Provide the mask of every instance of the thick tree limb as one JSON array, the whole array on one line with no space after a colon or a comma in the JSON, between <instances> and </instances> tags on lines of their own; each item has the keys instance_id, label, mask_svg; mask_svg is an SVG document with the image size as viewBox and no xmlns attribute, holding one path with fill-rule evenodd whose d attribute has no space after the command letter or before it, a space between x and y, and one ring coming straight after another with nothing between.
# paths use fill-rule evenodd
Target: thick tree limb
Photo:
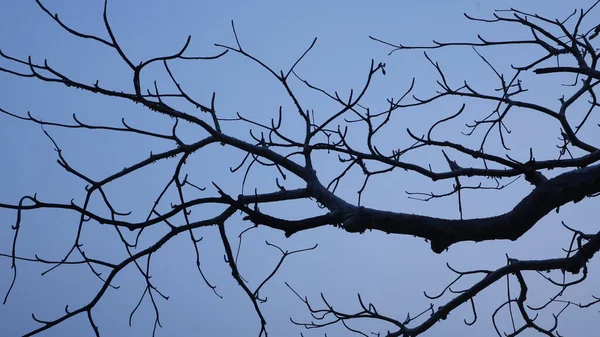
<instances>
[{"instance_id":1,"label":"thick tree limb","mask_svg":"<svg viewBox=\"0 0 600 337\"><path fill-rule=\"evenodd\" d=\"M437 253L442 252L455 243L466 241L482 241L503 239L516 240L530 229L549 212L569 202L577 202L589 195L600 192L600 164L567 172L546 181L521 200L512 210L504 214L492 217L462 220L455 220L435 218L426 216L377 210L369 208L352 207L347 210L340 210L343 221L343 228L350 232L363 232L367 230L379 230L387 233L413 235L430 240L432 250Z\"/></svg>"}]
</instances>

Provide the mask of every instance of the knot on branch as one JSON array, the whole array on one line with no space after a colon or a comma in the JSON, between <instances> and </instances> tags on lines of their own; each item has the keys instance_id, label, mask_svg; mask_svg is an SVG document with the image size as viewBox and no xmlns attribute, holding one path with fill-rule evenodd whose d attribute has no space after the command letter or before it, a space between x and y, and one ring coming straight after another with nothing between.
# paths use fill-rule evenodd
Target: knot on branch
<instances>
[{"instance_id":1,"label":"knot on branch","mask_svg":"<svg viewBox=\"0 0 600 337\"><path fill-rule=\"evenodd\" d=\"M434 253L439 254L440 254L447 250L451 244L447 241L441 239L441 238L439 239L431 239L430 242L431 248Z\"/></svg>"},{"instance_id":2,"label":"knot on branch","mask_svg":"<svg viewBox=\"0 0 600 337\"><path fill-rule=\"evenodd\" d=\"M374 220L371 214L365 211L364 207L361 206L356 209L345 216L343 222L343 227L347 232L352 233L364 233L368 229L372 229Z\"/></svg>"}]
</instances>

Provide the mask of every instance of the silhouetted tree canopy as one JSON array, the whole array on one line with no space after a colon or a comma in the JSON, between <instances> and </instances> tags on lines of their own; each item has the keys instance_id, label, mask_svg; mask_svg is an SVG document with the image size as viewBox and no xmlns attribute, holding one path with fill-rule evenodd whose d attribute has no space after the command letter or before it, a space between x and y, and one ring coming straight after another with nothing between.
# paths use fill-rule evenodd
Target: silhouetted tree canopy
<instances>
[{"instance_id":1,"label":"silhouetted tree canopy","mask_svg":"<svg viewBox=\"0 0 600 337\"><path fill-rule=\"evenodd\" d=\"M169 264L194 254L196 286L209 288L217 300L228 296L205 263L212 261L225 265L250 306L243 306L257 328L246 335L268 336L272 310L287 315L304 335L321 336L340 326L341 335L427 337L434 326L443 328L447 317L454 316L470 326L481 320L492 321L487 335L516 336L528 330L548 336L561 336L561 315L581 309L598 310L598 286L586 283L595 254L600 250L600 233L595 215L600 187L599 51L597 2L556 19L514 9L496 11L484 17L464 16L475 23L520 29L521 37L487 38L474 32L472 40L404 45L395 32L370 38L374 48L385 48L389 54L347 71L362 72L362 86L337 91L314 82L310 76L311 54L319 44L316 38L283 69L273 65L244 42L242 30L232 22L230 43L218 41L206 55L193 54L191 37L177 50L143 60L132 54L111 25L110 4L104 3L102 32L82 31L38 0L39 9L68 35L109 51L122 65L116 81L88 81L85 74L66 73L51 60L13 55L10 50L0 49L0 82L15 78L100 95L122 105L106 105L98 115L77 110L69 121L50 111L17 111L0 105L0 121L16 119L39 125L64 176L80 184L55 194L1 194L2 226L12 226L11 244L0 247L3 258L10 263L10 281L3 302L20 301L13 291L23 280L20 267L31 264L45 266L38 283L57 272L91 274L98 277L80 303L41 312L35 307L28 308L37 326L24 334L31 337L84 317L97 337L106 328L96 320L97 303L119 296L121 283L134 282L139 302L130 307L129 324L139 309L153 317L151 335L157 335L169 290L156 277L187 278L152 266L169 244L177 243ZM543 247L549 226L560 227L562 249L550 256L532 254L525 258L506 252L505 263L463 264L471 269L454 268L427 271L429 282L437 282L438 290L424 289L423 303L402 303L402 311L380 310L376 301L351 293L354 306L341 305L328 297L327 288L344 288L344 278L323 286L321 296L303 293L301 279L289 277L287 263L307 264L301 274L320 273L317 268L323 244L318 237L355 238L352 248L340 248L340 255L348 249L367 257L372 253L360 245L361 240L380 240L382 245L398 242L390 260L419 262L424 253L409 247L401 237L428 244L430 256L445 264L446 255L459 248L465 261L489 248L497 249L492 240L523 241L526 235ZM262 90L260 99L280 106L272 112L254 108L235 97L199 90L180 79L194 61L214 67L226 60L257 70L279 86ZM419 90L432 76L415 74L398 76L394 97L382 97L374 87L394 72L398 58L419 52L437 78L435 91ZM31 221L30 213L44 216L43 227L71 241L61 258L49 258L29 244L42 220ZM113 140L114 153L103 156L80 146L80 135L99 133ZM268 301L270 286L284 283L286 291L276 297L291 306L302 305L304 316ZM124 157L115 153L127 144L122 135L139 139L150 151ZM397 270L396 287L403 288L403 275L417 273L400 265L379 265L375 257L370 263L376 268ZM580 202L593 208L581 224L566 216ZM469 52L474 58L457 65L444 57L459 50ZM460 78L462 67L484 72L485 82ZM455 205L455 214L441 216L437 209L443 199ZM260 254L270 251L268 259L245 265L244 254ZM492 290L501 294L480 304L477 297ZM199 315L213 309L201 300L194 309ZM1 147L16 146L30 136L22 134ZM350 260L343 265L361 274L361 264ZM131 187L136 176L149 190ZM414 190L401 182L416 181L423 189ZM578 286L584 294L576 300L569 297ZM210 82L212 77L199 72L196 80ZM336 273L336 262L319 261ZM371 289L386 298L390 288ZM237 111L227 108L232 101L244 107ZM66 94L62 99L66 110L71 98ZM55 214L71 214L66 222ZM137 281L123 281L125 272ZM222 319L235 325L236 316ZM47 167L35 167L42 176ZM312 102L326 102L322 109ZM416 201L424 208L411 208Z\"/></svg>"}]
</instances>

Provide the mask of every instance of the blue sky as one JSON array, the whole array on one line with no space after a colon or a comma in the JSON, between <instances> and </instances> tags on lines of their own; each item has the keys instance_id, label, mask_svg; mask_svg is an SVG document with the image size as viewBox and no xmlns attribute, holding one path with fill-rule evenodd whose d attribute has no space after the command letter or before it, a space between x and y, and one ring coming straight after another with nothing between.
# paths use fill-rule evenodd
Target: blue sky
<instances>
[{"instance_id":1,"label":"blue sky","mask_svg":"<svg viewBox=\"0 0 600 337\"><path fill-rule=\"evenodd\" d=\"M235 44L230 21L234 21L243 48L275 69L287 70L317 36L319 42L296 69L303 78L328 90L345 94L363 84L371 59L386 63L387 76L378 76L364 102L375 110L386 108L385 98L398 97L416 76L416 95L433 94L437 75L419 51L388 54L389 48L367 38L371 35L394 43L425 44L432 40L473 40L478 33L491 38L522 36L528 32L514 27L477 24L464 19L462 12L489 17L493 9L515 7L553 17L564 17L574 8L590 6L589 1L500 1L376 1L372 2L316 1L112 1L107 14L118 40L134 63L179 50L189 34L192 38L188 55L214 56L223 50L213 44ZM358 310L357 293L377 305L380 312L399 318L419 312L430 304L421 291L438 292L453 278L445 268L446 261L460 269L501 267L507 254L518 259L560 257L570 237L560 225L560 219L585 231L595 228L589 222L593 204L585 200L546 217L518 242L463 243L438 256L420 239L372 233L353 235L331 228L301 233L286 240L282 233L260 228L245 234L240 261L243 276L256 286L270 271L280 255L263 243L266 239L290 250L320 244L316 251L291 256L277 276L262 291L270 300L262 306L271 336L323 336L341 336L346 332L338 326L326 331L306 331L289 323L289 317L306 321L310 315L284 284L284 280L317 303L321 291L338 309ZM188 238L176 238L153 257L153 280L171 299L159 302L162 325L157 336L229 336L258 334L258 321L247 299L230 275L216 227L199 231L203 271L224 298L218 298L204 284L195 267L195 255ZM31 1L3 0L0 6L0 49L8 55L47 63L80 81L131 90L131 74L117 55L93 41L83 41L65 33ZM276 116L279 105L284 108L284 130L295 136L302 132L288 98L278 82L250 60L231 53L216 61L177 61L171 67L183 86L200 101L208 102L214 90L221 117L234 117L236 113L266 122ZM42 200L83 202L85 185L58 166L52 144L37 125L0 115L0 146L4 160L0 182L0 202L17 203L22 195L37 193ZM0 72L0 108L25 116L27 111L44 120L69 122L73 113L86 123L116 125L124 116L131 125L169 133L173 121L129 103L34 80L16 78ZM44 267L20 261L17 283L6 305L0 307L0 330L13 337L39 326L31 318L32 311L41 319L56 318L68 303L70 309L86 303L101 283L84 267L64 266L41 277ZM46 128L61 147L68 162L97 179L172 145L139 136ZM455 197L426 203L408 199L404 191L443 191L451 187L452 181L434 183L413 173L397 172L373 181L363 196L365 205L381 209L452 218L458 217ZM154 309L146 299L128 328L127 319L143 290L143 278L131 267L115 280L121 289L108 292L93 311L103 336L150 336ZM19 254L60 260L69 249L75 236L77 217L62 211L27 212L18 244ZM175 161L152 165L148 170L107 187L116 207L142 217L171 175ZM185 169L194 183L211 188L211 180L233 195L240 193L242 174L231 175L228 170L244 157L240 152L215 146L190 159ZM539 159L556 156L557 124L525 111L511 121L511 156L524 158L533 146ZM456 111L464 101L448 100L423 108L401 111L379 141L383 149L409 145L406 127L421 135L433 122ZM490 312L505 299L505 284L497 284L477 297L479 322L471 328L461 322L471 317L469 307L459 308L450 318L431 329L425 336L492 335ZM493 74L469 48L437 50L429 54L442 65L455 85L466 79L489 90L494 87ZM523 180L504 191L464 193L465 217L480 217L504 213L531 189ZM102 24L102 1L46 1L48 8L73 28L106 37ZM125 255L112 227L88 226L83 235L85 253L116 261ZM552 107L564 89L549 80L530 77L528 98ZM506 73L510 64L536 55L534 50L505 48L480 51ZM598 312L573 310L564 314L560 330L583 336ZM295 82L294 86L305 104L324 120L336 107L335 103ZM90 336L94 334L83 315L42 334L46 336ZM465 122L489 113L490 105L468 102L467 119L438 133L439 138L459 137ZM245 191L275 189L275 170L261 169L252 171ZM318 212L316 206L307 202L280 204L271 211L291 219ZM0 252L7 253L12 243L14 212L0 209ZM324 181L340 173L335 156L318 155L315 168ZM354 203L362 181L360 172L353 172L338 189L339 195ZM445 171L440 150L426 150L409 159ZM144 74L142 81L147 88L155 79L165 91L175 90L158 66ZM591 272L588 281L571 294L576 301L585 301L600 280ZM0 290L8 289L12 277L9 259L0 259ZM529 295L532 301L548 299L551 288L532 275L531 282L540 289ZM224 122L224 130L248 140L248 125ZM232 242L247 225L238 216L226 225ZM183 139L198 139L198 130L183 125ZM202 207L193 212L205 218L219 210ZM162 232L157 229L143 238L148 244ZM350 138L361 142L359 129ZM499 150L497 138L488 150ZM383 331L380 325L359 325ZM290 189L300 183L290 177ZM539 319L552 320L548 314Z\"/></svg>"}]
</instances>

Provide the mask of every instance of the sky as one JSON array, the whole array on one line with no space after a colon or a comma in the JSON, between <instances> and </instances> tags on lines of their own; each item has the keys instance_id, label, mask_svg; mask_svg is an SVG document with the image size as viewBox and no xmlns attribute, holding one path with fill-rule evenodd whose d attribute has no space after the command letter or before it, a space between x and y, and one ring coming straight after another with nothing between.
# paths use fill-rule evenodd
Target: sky
<instances>
[{"instance_id":1,"label":"sky","mask_svg":"<svg viewBox=\"0 0 600 337\"><path fill-rule=\"evenodd\" d=\"M495 9L516 8L562 19L574 9L591 5L589 1L398 1L156 1L112 0L108 6L108 19L124 51L135 63L178 51L190 35L189 55L211 56L223 50L214 44L235 45L232 20L243 48L276 70L287 70L317 36L316 45L295 70L311 83L344 96L364 83L371 59L386 63L386 76L377 77L363 103L375 110L386 109L386 98L400 96L416 77L415 95L425 97L436 91L436 74L420 51L390 53L390 48L370 39L369 35L394 43L422 45L435 41L472 40L479 34L491 38L523 36L527 31L506 25L488 25L467 21L462 12L489 18ZM350 234L334 228L322 228L285 238L283 234L263 227L245 233L238 262L242 273L253 289L269 274L281 255L265 243L265 239L289 251L318 245L317 250L289 256L276 276L260 292L269 299L262 306L270 336L347 336L341 325L325 330L305 330L289 322L311 320L306 308L285 285L286 281L300 294L320 305L320 292L341 311L360 310L356 294L375 304L380 312L399 319L426 309L430 302L422 292L439 293L454 277L445 267L446 262L461 270L502 267L508 256L520 259L561 257L571 237L559 221L588 232L597 231L597 225L589 221L594 213L594 203L586 200L547 216L517 242L461 243L438 255L421 239L376 233ZM259 322L247 298L231 276L215 226L198 231L203 272L223 298L219 298L204 283L195 266L194 249L188 237L175 238L152 257L152 279L170 300L157 299L162 325L156 336L250 336L258 334ZM0 50L12 56L47 63L80 81L131 91L131 74L116 54L94 41L77 39L63 30L30 0L1 0L0 9ZM242 56L231 53L216 61L173 61L172 69L182 85L200 101L208 103L213 92L222 117L243 116L268 123L282 105L285 132L298 137L303 131L282 86L262 68ZM0 203L17 203L22 196L36 194L45 201L82 203L86 185L56 164L57 153L39 126L0 114L0 147L3 159L0 177ZM0 108L24 116L28 112L44 120L70 122L73 114L88 124L118 125L123 117L132 126L170 133L173 121L134 104L57 85L0 73ZM101 283L85 266L64 266L41 276L48 267L19 261L17 282L6 304L0 306L0 330L7 336L18 336L38 327L31 314L43 320L57 318L68 304L71 309L87 303ZM46 127L70 164L98 180L148 155L169 149L170 143L145 137L101 131L71 130ZM396 171L370 182L361 200L366 207L449 218L458 218L456 197L424 202L409 199L405 192L443 192L452 187L452 181L433 182L414 173ZM92 311L102 336L151 336L154 314L150 301L144 299L128 327L129 316L143 292L144 281L135 268L128 268L114 280L119 290L110 290ZM409 146L408 128L422 135L432 123L455 112L466 102L465 119L435 133L441 139L456 139L476 147L478 140L461 136L465 123L489 114L490 105L453 98L421 108L401 110L378 139L382 150ZM20 256L60 260L69 251L76 234L77 216L65 212L44 210L25 213L17 247ZM134 217L143 217L172 174L175 161L164 162L106 187L117 210L131 211ZM228 172L242 160L244 153L215 145L191 157L184 169L191 181L209 189L205 193L213 195L212 181L234 196L240 193L243 174ZM508 140L511 156L525 159L532 147L538 160L556 157L558 126L549 119L521 110L508 121L512 132ZM494 285L476 297L479 319L473 327L464 326L472 315L468 306L461 307L423 336L492 336L491 313L506 297L506 283ZM454 85L466 80L489 91L498 85L493 73L470 48L431 51ZM532 187L519 180L505 190L464 192L464 218L491 216L509 211ZM62 21L82 32L107 37L102 21L102 1L63 1L44 2ZM126 255L114 229L95 224L86 227L81 237L86 254L117 262ZM566 89L556 80L525 75L531 90L526 98L554 108ZM570 309L561 316L559 331L572 336L585 336L598 318L598 311ZM532 49L499 48L479 50L500 69L510 74L510 65L538 55ZM335 103L295 81L292 87L319 119L326 119L337 107ZM251 170L244 191L275 191L276 169L262 168ZM288 202L264 208L289 219L322 213L310 202ZM568 291L571 300L584 302L599 291L598 261L591 261L588 281ZM40 335L44 336L94 335L82 314ZM0 208L0 253L10 253L16 212ZM323 182L336 176L341 168L334 155L315 155L315 169ZM447 169L439 149L426 149L406 159L442 171ZM354 204L363 178L356 170L339 186L337 194ZM537 275L530 275L530 301L540 304L555 291ZM143 87L151 87L155 79L164 92L175 90L162 68L154 67L142 76ZM0 291L7 291L13 278L9 258L0 258ZM237 235L251 224L236 216L225 225L231 242L237 244ZM250 140L246 123L223 122L223 131ZM204 136L186 124L179 130L186 141ZM220 210L206 207L193 210L197 218L208 218ZM147 232L141 242L149 245L165 228ZM359 144L365 132L351 126L350 140ZM356 327L385 332L383 325L360 322ZM301 187L299 180L291 177L285 182L288 188ZM492 152L501 150L496 136L487 149ZM458 156L459 164L476 165L474 161ZM508 333L509 321L505 313L500 322ZM553 320L549 312L539 317L543 323ZM91 201L103 215L100 198ZM175 106L192 111L191 107L173 101ZM15 66L0 60L0 67ZM465 288L476 278L458 285ZM581 135L593 140L593 132Z\"/></svg>"}]
</instances>

